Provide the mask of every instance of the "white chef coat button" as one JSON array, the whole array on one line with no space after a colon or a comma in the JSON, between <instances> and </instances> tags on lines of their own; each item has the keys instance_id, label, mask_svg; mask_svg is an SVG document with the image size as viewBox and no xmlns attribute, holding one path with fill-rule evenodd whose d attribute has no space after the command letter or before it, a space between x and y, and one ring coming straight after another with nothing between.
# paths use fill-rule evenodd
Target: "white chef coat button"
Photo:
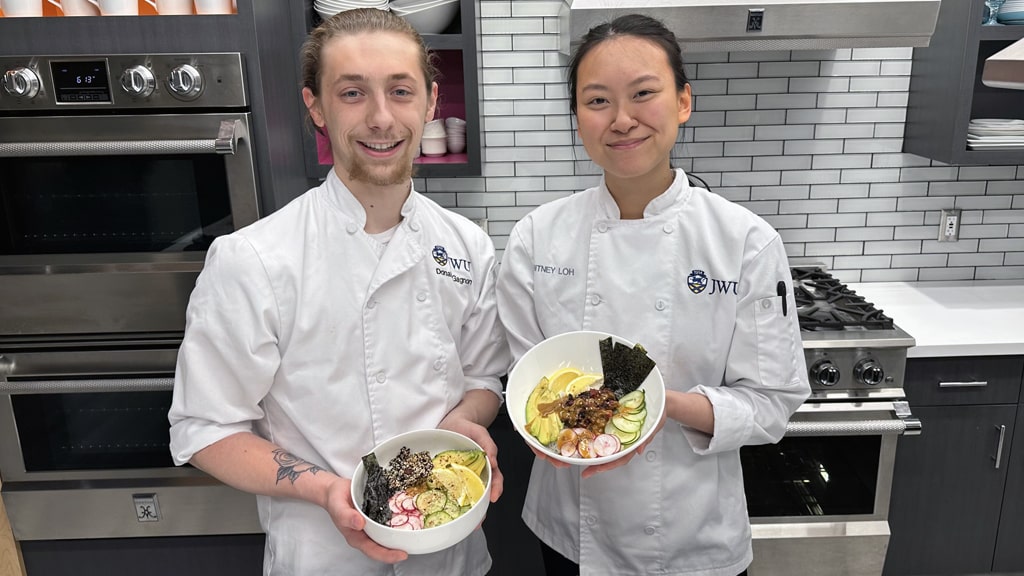
<instances>
[{"instance_id":1,"label":"white chef coat button","mask_svg":"<svg viewBox=\"0 0 1024 576\"><path fill-rule=\"evenodd\" d=\"M645 455L646 460L650 462L653 462L656 458L656 453L653 451L647 451Z\"/></svg>"},{"instance_id":2,"label":"white chef coat button","mask_svg":"<svg viewBox=\"0 0 1024 576\"><path fill-rule=\"evenodd\" d=\"M644 533L648 535L654 535L657 531L655 527L651 526L648 526L644 528Z\"/></svg>"},{"instance_id":3,"label":"white chef coat button","mask_svg":"<svg viewBox=\"0 0 1024 576\"><path fill-rule=\"evenodd\" d=\"M367 308L371 309L375 308L376 304L377 304L375 300L370 300L367 304Z\"/></svg>"},{"instance_id":4,"label":"white chef coat button","mask_svg":"<svg viewBox=\"0 0 1024 576\"><path fill-rule=\"evenodd\" d=\"M422 302L424 302L427 298L427 294L424 292L418 292L416 296L417 301Z\"/></svg>"},{"instance_id":5,"label":"white chef coat button","mask_svg":"<svg viewBox=\"0 0 1024 576\"><path fill-rule=\"evenodd\" d=\"M766 309L770 308L772 305L771 301L768 299L764 299L766 300L762 300L762 306L765 310Z\"/></svg>"},{"instance_id":6,"label":"white chef coat button","mask_svg":"<svg viewBox=\"0 0 1024 576\"><path fill-rule=\"evenodd\" d=\"M597 521L595 516L589 515L586 518L586 523L589 525L594 525Z\"/></svg>"},{"instance_id":7,"label":"white chef coat button","mask_svg":"<svg viewBox=\"0 0 1024 576\"><path fill-rule=\"evenodd\" d=\"M590 304L595 306L599 304L601 302L601 298L598 294L594 294L590 296Z\"/></svg>"},{"instance_id":8,"label":"white chef coat button","mask_svg":"<svg viewBox=\"0 0 1024 576\"><path fill-rule=\"evenodd\" d=\"M376 375L376 379L378 383L383 383L387 380L386 374L382 371Z\"/></svg>"},{"instance_id":9,"label":"white chef coat button","mask_svg":"<svg viewBox=\"0 0 1024 576\"><path fill-rule=\"evenodd\" d=\"M417 222L413 221L414 222L410 222L409 226L411 230L415 232L419 230L420 228L419 224Z\"/></svg>"},{"instance_id":10,"label":"white chef coat button","mask_svg":"<svg viewBox=\"0 0 1024 576\"><path fill-rule=\"evenodd\" d=\"M433 367L435 371L441 371L444 365L444 363L442 359L438 359L433 363Z\"/></svg>"},{"instance_id":11,"label":"white chef coat button","mask_svg":"<svg viewBox=\"0 0 1024 576\"><path fill-rule=\"evenodd\" d=\"M671 223L666 223L663 227L663 232L667 234L671 234L674 230L674 229Z\"/></svg>"},{"instance_id":12,"label":"white chef coat button","mask_svg":"<svg viewBox=\"0 0 1024 576\"><path fill-rule=\"evenodd\" d=\"M353 223L348 223L346 226L346 231L350 234L355 234L358 230L357 226Z\"/></svg>"},{"instance_id":13,"label":"white chef coat button","mask_svg":"<svg viewBox=\"0 0 1024 576\"><path fill-rule=\"evenodd\" d=\"M660 299L656 301L655 306L656 310L661 311L665 310L666 306L667 306L664 300Z\"/></svg>"},{"instance_id":14,"label":"white chef coat button","mask_svg":"<svg viewBox=\"0 0 1024 576\"><path fill-rule=\"evenodd\" d=\"M607 231L608 227L606 223L602 222L601 222L597 224L597 230L601 233L603 233Z\"/></svg>"}]
</instances>

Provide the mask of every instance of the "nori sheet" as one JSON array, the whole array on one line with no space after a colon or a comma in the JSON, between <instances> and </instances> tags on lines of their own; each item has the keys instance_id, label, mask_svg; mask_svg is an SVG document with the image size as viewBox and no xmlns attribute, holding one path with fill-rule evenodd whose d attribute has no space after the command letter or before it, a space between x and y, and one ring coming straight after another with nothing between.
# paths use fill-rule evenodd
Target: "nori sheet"
<instances>
[{"instance_id":1,"label":"nori sheet","mask_svg":"<svg viewBox=\"0 0 1024 576\"><path fill-rule=\"evenodd\" d=\"M363 494L364 498L363 507L363 512L373 520L386 526L391 519L392 513L387 501L393 494L384 470L379 464L375 455L371 452L362 458L363 463L366 470L366 482Z\"/></svg>"},{"instance_id":2,"label":"nori sheet","mask_svg":"<svg viewBox=\"0 0 1024 576\"><path fill-rule=\"evenodd\" d=\"M648 357L646 351L641 345L637 344L632 348L618 342L612 343L612 338L608 337L599 342L604 382L603 386L612 390L616 398L620 398L626 394L639 388L655 366L655 362Z\"/></svg>"}]
</instances>

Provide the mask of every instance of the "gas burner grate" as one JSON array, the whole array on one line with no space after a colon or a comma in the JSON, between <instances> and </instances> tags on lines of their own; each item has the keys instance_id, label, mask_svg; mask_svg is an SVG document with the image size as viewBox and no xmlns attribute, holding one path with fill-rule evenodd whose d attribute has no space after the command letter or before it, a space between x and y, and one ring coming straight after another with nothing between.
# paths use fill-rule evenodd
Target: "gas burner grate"
<instances>
[{"instance_id":1,"label":"gas burner grate","mask_svg":"<svg viewBox=\"0 0 1024 576\"><path fill-rule=\"evenodd\" d=\"M881 330L893 328L893 321L871 303L851 290L844 284L820 268L795 267L791 269L794 283L794 293L801 330L808 331L847 330Z\"/></svg>"}]
</instances>

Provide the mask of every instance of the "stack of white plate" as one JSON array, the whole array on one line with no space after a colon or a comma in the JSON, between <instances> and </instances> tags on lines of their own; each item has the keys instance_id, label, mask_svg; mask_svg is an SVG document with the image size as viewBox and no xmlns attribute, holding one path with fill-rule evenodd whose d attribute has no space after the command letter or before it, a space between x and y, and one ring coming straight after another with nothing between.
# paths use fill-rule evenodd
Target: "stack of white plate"
<instances>
[{"instance_id":1,"label":"stack of white plate","mask_svg":"<svg viewBox=\"0 0 1024 576\"><path fill-rule=\"evenodd\" d=\"M1013 25L1024 25L1024 0L1007 0L1001 7L997 15L997 20L999 23Z\"/></svg>"},{"instance_id":2,"label":"stack of white plate","mask_svg":"<svg viewBox=\"0 0 1024 576\"><path fill-rule=\"evenodd\" d=\"M444 31L453 21L459 10L460 0L394 0L389 3L391 11L406 19L420 34L438 34Z\"/></svg>"},{"instance_id":3,"label":"stack of white plate","mask_svg":"<svg viewBox=\"0 0 1024 576\"><path fill-rule=\"evenodd\" d=\"M1024 120L1018 119L974 119L969 122L967 141L967 146L972 149L995 148L1024 148Z\"/></svg>"},{"instance_id":4,"label":"stack of white plate","mask_svg":"<svg viewBox=\"0 0 1024 576\"><path fill-rule=\"evenodd\" d=\"M455 117L449 117L445 119L445 125L447 137L447 151L450 153L463 153L466 147L466 120Z\"/></svg>"},{"instance_id":5,"label":"stack of white plate","mask_svg":"<svg viewBox=\"0 0 1024 576\"><path fill-rule=\"evenodd\" d=\"M325 20L342 11L361 8L374 8L386 11L389 10L389 0L314 0L314 10Z\"/></svg>"}]
</instances>

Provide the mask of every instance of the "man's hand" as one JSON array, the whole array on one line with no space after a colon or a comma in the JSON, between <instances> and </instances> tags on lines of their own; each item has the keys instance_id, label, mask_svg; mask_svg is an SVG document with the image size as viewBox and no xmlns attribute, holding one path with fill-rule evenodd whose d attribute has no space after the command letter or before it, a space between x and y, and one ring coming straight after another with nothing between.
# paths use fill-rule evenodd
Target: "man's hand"
<instances>
[{"instance_id":1,"label":"man's hand","mask_svg":"<svg viewBox=\"0 0 1024 576\"><path fill-rule=\"evenodd\" d=\"M330 515L335 525L346 540L348 545L360 551L370 558L382 562L392 564L408 559L408 554L404 551L386 548L371 540L363 530L365 523L364 519L355 507L351 497L350 489L351 481L346 478L339 478L331 484L328 490L325 508Z\"/></svg>"}]
</instances>

